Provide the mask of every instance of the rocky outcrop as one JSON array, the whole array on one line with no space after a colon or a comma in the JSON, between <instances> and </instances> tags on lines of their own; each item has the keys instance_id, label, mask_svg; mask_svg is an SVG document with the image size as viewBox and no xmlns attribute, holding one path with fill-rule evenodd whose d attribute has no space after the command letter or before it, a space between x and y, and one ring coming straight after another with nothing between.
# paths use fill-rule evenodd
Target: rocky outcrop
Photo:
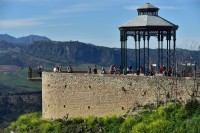
<instances>
[{"instance_id":1,"label":"rocky outcrop","mask_svg":"<svg viewBox=\"0 0 200 133\"><path fill-rule=\"evenodd\" d=\"M21 114L35 112L41 112L42 105L41 100L42 99L41 94L36 94L18 95L9 95L11 94L4 96L0 96L0 129L2 129L9 125L9 123L17 119Z\"/></svg>"},{"instance_id":2,"label":"rocky outcrop","mask_svg":"<svg viewBox=\"0 0 200 133\"><path fill-rule=\"evenodd\" d=\"M0 106L14 105L18 106L16 105L31 104L41 104L41 98L42 100L41 95L42 94L33 94L29 95L18 95L4 96L0 96Z\"/></svg>"}]
</instances>

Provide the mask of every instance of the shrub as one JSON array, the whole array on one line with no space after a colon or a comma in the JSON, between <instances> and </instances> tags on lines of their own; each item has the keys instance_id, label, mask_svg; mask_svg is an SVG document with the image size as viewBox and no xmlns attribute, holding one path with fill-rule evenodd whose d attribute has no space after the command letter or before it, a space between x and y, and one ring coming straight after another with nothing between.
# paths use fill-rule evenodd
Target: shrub
<instances>
[{"instance_id":1,"label":"shrub","mask_svg":"<svg viewBox=\"0 0 200 133\"><path fill-rule=\"evenodd\" d=\"M126 118L124 122L122 124L119 130L120 132L121 133L129 133L131 130L133 125L137 123L136 119L134 118L136 117L130 117Z\"/></svg>"},{"instance_id":2,"label":"shrub","mask_svg":"<svg viewBox=\"0 0 200 133\"><path fill-rule=\"evenodd\" d=\"M68 125L63 125L62 130L63 133L73 133L80 132L77 130L79 130L78 128L78 124L72 124L72 123Z\"/></svg>"},{"instance_id":3,"label":"shrub","mask_svg":"<svg viewBox=\"0 0 200 133\"><path fill-rule=\"evenodd\" d=\"M40 127L41 131L45 133L50 132L54 131L53 130L53 129L50 123L42 123Z\"/></svg>"},{"instance_id":4,"label":"shrub","mask_svg":"<svg viewBox=\"0 0 200 133\"><path fill-rule=\"evenodd\" d=\"M41 121L36 117L33 117L30 121L30 125L34 127L40 125Z\"/></svg>"},{"instance_id":5,"label":"shrub","mask_svg":"<svg viewBox=\"0 0 200 133\"><path fill-rule=\"evenodd\" d=\"M199 125L200 121L200 116L196 117L194 117L191 119L186 120L185 124L186 122L186 131L189 133L199 133L200 131L200 123Z\"/></svg>"},{"instance_id":6,"label":"shrub","mask_svg":"<svg viewBox=\"0 0 200 133\"><path fill-rule=\"evenodd\" d=\"M102 119L101 120L102 123L99 123L103 125L104 129L103 128L104 132L110 133L108 132L114 132L112 133L119 132L119 129L124 120L121 116L113 115L109 116L107 116Z\"/></svg>"},{"instance_id":7,"label":"shrub","mask_svg":"<svg viewBox=\"0 0 200 133\"><path fill-rule=\"evenodd\" d=\"M80 124L84 122L84 119L80 117L76 117L78 118L74 118L71 120L73 124Z\"/></svg>"},{"instance_id":8,"label":"shrub","mask_svg":"<svg viewBox=\"0 0 200 133\"><path fill-rule=\"evenodd\" d=\"M54 129L54 133L60 133L62 130L62 123L60 122L53 122L52 125Z\"/></svg>"},{"instance_id":9,"label":"shrub","mask_svg":"<svg viewBox=\"0 0 200 133\"><path fill-rule=\"evenodd\" d=\"M87 124L88 129L92 129L93 128L96 121L96 118L92 116L88 116L85 120L86 126Z\"/></svg>"},{"instance_id":10,"label":"shrub","mask_svg":"<svg viewBox=\"0 0 200 133\"><path fill-rule=\"evenodd\" d=\"M179 103L173 103L171 104L167 107L163 108L165 107L162 107L163 109L161 114L160 115L161 117L166 119L167 120L176 122L180 120L184 120L186 118L186 114L185 110L181 104Z\"/></svg>"},{"instance_id":11,"label":"shrub","mask_svg":"<svg viewBox=\"0 0 200 133\"><path fill-rule=\"evenodd\" d=\"M134 125L133 126L131 132L132 133L149 133L147 131L147 127L145 123L141 122L139 123L138 123Z\"/></svg>"},{"instance_id":12,"label":"shrub","mask_svg":"<svg viewBox=\"0 0 200 133\"><path fill-rule=\"evenodd\" d=\"M24 124L19 124L16 129L16 131L21 132L28 132L28 125Z\"/></svg>"},{"instance_id":13,"label":"shrub","mask_svg":"<svg viewBox=\"0 0 200 133\"><path fill-rule=\"evenodd\" d=\"M171 124L171 122L164 119L160 119L156 120L151 123L147 126L147 129L148 133L166 133L167 131L166 130Z\"/></svg>"},{"instance_id":14,"label":"shrub","mask_svg":"<svg viewBox=\"0 0 200 133\"><path fill-rule=\"evenodd\" d=\"M200 114L200 106L196 109L195 114L195 116L199 116Z\"/></svg>"},{"instance_id":15,"label":"shrub","mask_svg":"<svg viewBox=\"0 0 200 133\"><path fill-rule=\"evenodd\" d=\"M190 117L197 111L200 106L200 103L195 99L191 99L193 100L188 101L185 106L185 110L186 110L188 116Z\"/></svg>"}]
</instances>

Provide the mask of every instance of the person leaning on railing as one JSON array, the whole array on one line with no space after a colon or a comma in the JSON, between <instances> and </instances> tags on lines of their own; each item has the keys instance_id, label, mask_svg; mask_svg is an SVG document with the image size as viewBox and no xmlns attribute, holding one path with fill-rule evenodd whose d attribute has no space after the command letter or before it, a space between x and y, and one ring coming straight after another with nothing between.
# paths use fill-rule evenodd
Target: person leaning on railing
<instances>
[{"instance_id":1,"label":"person leaning on railing","mask_svg":"<svg viewBox=\"0 0 200 133\"><path fill-rule=\"evenodd\" d=\"M30 66L28 69L28 78L32 78L32 68Z\"/></svg>"}]
</instances>

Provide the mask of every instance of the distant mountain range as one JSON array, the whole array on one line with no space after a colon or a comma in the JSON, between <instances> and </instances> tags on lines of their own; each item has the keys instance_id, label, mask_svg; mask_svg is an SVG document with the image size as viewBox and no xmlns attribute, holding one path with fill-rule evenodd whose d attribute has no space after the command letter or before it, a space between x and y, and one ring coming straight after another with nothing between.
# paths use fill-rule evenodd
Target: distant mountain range
<instances>
[{"instance_id":1,"label":"distant mountain range","mask_svg":"<svg viewBox=\"0 0 200 133\"><path fill-rule=\"evenodd\" d=\"M30 66L35 67L39 64L48 67L53 67L58 64L65 65L94 64L107 67L109 67L112 63L119 67L120 63L120 48L111 48L93 45L77 41L68 41L66 42L52 41L48 38L34 35L29 36L20 38L15 38L5 34L0 36L0 41L2 37L3 38L0 42L0 65L16 65L21 67L25 67ZM200 51L194 51L182 49L177 49L177 62L182 63L186 61L192 61L200 62ZM128 49L128 64L135 65L135 49ZM151 63L157 64L157 49L150 49L150 59ZM143 62L143 49L141 49L141 65ZM164 62L166 59L166 51L164 48ZM27 45L21 45L22 42ZM171 51L171 59L173 54ZM194 57L191 60L190 56ZM19 39L20 41L15 41ZM21 42L20 43L15 42Z\"/></svg>"},{"instance_id":2,"label":"distant mountain range","mask_svg":"<svg viewBox=\"0 0 200 133\"><path fill-rule=\"evenodd\" d=\"M2 40L10 43L19 44L25 44L23 45L28 44L30 44L34 42L35 41L52 41L48 38L43 36L33 35L26 36L24 37L16 38L7 34L0 34L0 40Z\"/></svg>"}]
</instances>

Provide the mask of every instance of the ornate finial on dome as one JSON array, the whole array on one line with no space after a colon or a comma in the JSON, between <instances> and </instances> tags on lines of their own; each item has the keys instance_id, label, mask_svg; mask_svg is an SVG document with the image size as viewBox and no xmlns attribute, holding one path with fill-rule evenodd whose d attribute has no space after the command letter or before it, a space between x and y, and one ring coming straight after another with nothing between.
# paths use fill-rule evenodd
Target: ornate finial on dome
<instances>
[{"instance_id":1,"label":"ornate finial on dome","mask_svg":"<svg viewBox=\"0 0 200 133\"><path fill-rule=\"evenodd\" d=\"M157 7L150 4L151 3L146 3L144 6L140 7L137 9L138 13L138 15L145 15L158 16L158 12L159 8L157 8Z\"/></svg>"}]
</instances>

